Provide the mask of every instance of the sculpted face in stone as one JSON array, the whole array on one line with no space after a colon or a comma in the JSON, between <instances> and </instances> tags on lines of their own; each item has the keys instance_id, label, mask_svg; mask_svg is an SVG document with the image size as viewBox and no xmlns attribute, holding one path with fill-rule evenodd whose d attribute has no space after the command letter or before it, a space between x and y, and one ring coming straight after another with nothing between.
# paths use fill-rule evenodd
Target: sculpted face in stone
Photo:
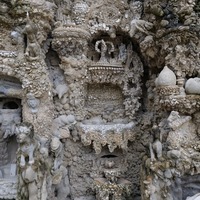
<instances>
[{"instance_id":1,"label":"sculpted face in stone","mask_svg":"<svg viewBox=\"0 0 200 200\"><path fill-rule=\"evenodd\" d=\"M24 143L26 141L27 135L24 133L22 133L18 135L17 138L18 143Z\"/></svg>"},{"instance_id":2,"label":"sculpted face in stone","mask_svg":"<svg viewBox=\"0 0 200 200\"><path fill-rule=\"evenodd\" d=\"M28 93L27 96L27 103L29 107L30 108L32 113L37 113L39 104L40 103L39 99L35 98L35 97L32 93Z\"/></svg>"},{"instance_id":3,"label":"sculpted face in stone","mask_svg":"<svg viewBox=\"0 0 200 200\"><path fill-rule=\"evenodd\" d=\"M18 40L20 36L20 34L18 32L14 31L12 31L10 36L11 38L12 43L13 45L17 45L18 44Z\"/></svg>"},{"instance_id":4,"label":"sculpted face in stone","mask_svg":"<svg viewBox=\"0 0 200 200\"><path fill-rule=\"evenodd\" d=\"M31 98L27 101L29 106L33 108L36 108L38 104L37 100L35 98Z\"/></svg>"},{"instance_id":5,"label":"sculpted face in stone","mask_svg":"<svg viewBox=\"0 0 200 200\"><path fill-rule=\"evenodd\" d=\"M18 132L19 132L17 135L17 140L19 143L23 143L26 142L26 141L30 134L30 130L31 131L29 127L22 126L18 128Z\"/></svg>"}]
</instances>

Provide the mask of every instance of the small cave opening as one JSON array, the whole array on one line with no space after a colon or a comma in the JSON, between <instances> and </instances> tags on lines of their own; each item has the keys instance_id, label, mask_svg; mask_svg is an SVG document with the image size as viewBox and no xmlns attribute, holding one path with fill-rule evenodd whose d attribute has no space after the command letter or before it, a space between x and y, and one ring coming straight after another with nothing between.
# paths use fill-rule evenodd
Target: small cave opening
<instances>
[{"instance_id":1,"label":"small cave opening","mask_svg":"<svg viewBox=\"0 0 200 200\"><path fill-rule=\"evenodd\" d=\"M4 199L0 198L0 200L7 200L3 198ZM14 199L8 199L11 200L16 200Z\"/></svg>"},{"instance_id":2,"label":"small cave opening","mask_svg":"<svg viewBox=\"0 0 200 200\"><path fill-rule=\"evenodd\" d=\"M26 35L25 34L23 39L24 41L25 46L24 50L24 54L27 47L28 41L28 40Z\"/></svg>"},{"instance_id":3,"label":"small cave opening","mask_svg":"<svg viewBox=\"0 0 200 200\"><path fill-rule=\"evenodd\" d=\"M4 103L2 109L18 109L19 107L19 106L16 102L12 101L7 101L9 102Z\"/></svg>"},{"instance_id":4,"label":"small cave opening","mask_svg":"<svg viewBox=\"0 0 200 200\"><path fill-rule=\"evenodd\" d=\"M58 193L58 191L56 189L54 192L55 197L57 197Z\"/></svg>"},{"instance_id":5,"label":"small cave opening","mask_svg":"<svg viewBox=\"0 0 200 200\"><path fill-rule=\"evenodd\" d=\"M108 155L104 155L100 157L102 158L117 158L118 156L110 154Z\"/></svg>"},{"instance_id":6,"label":"small cave opening","mask_svg":"<svg viewBox=\"0 0 200 200\"><path fill-rule=\"evenodd\" d=\"M22 110L21 109L21 99L15 98L0 98L0 109L2 110L6 109L4 110L8 109L9 110L13 110L14 111L12 112L16 112L14 110Z\"/></svg>"}]
</instances>

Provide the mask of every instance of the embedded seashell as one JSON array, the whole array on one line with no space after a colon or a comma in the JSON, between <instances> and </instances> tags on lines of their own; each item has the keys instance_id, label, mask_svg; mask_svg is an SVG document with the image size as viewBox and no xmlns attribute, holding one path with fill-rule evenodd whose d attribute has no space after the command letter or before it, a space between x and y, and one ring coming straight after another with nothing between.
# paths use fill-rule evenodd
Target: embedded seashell
<instances>
[{"instance_id":1,"label":"embedded seashell","mask_svg":"<svg viewBox=\"0 0 200 200\"><path fill-rule=\"evenodd\" d=\"M60 134L59 135L61 139L65 139L70 137L70 132L68 128L66 127L64 128L60 128L59 130Z\"/></svg>"},{"instance_id":2,"label":"embedded seashell","mask_svg":"<svg viewBox=\"0 0 200 200\"><path fill-rule=\"evenodd\" d=\"M59 139L60 138L55 137L53 138L52 138L50 146L51 146L52 151L55 151L60 147L61 143Z\"/></svg>"},{"instance_id":3,"label":"embedded seashell","mask_svg":"<svg viewBox=\"0 0 200 200\"><path fill-rule=\"evenodd\" d=\"M163 70L161 71L159 75L155 81L156 86L175 86L176 84L176 77L175 73L166 66L165 66Z\"/></svg>"},{"instance_id":4,"label":"embedded seashell","mask_svg":"<svg viewBox=\"0 0 200 200\"><path fill-rule=\"evenodd\" d=\"M199 96L200 92L200 78L195 77L197 78L192 78L188 79L185 85L185 90L187 94L198 94Z\"/></svg>"}]
</instances>

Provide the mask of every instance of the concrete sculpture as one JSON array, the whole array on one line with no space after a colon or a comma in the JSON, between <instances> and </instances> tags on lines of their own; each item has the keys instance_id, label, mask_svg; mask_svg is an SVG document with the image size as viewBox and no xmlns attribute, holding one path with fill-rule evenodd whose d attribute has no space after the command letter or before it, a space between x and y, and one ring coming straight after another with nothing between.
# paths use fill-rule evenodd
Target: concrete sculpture
<instances>
[{"instance_id":1,"label":"concrete sculpture","mask_svg":"<svg viewBox=\"0 0 200 200\"><path fill-rule=\"evenodd\" d=\"M200 34L200 3L196 0L85 0L1 0L0 5L0 166L0 199L21 200L92 200L96 199L175 200L198 199L200 187L200 147L199 143L200 139L200 69Z\"/></svg>"}]
</instances>

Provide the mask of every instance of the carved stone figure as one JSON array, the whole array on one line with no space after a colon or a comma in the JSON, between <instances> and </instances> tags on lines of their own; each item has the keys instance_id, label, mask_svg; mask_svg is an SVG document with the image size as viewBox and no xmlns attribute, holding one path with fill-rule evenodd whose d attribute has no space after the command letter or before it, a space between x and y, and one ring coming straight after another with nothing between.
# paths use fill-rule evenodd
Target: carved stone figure
<instances>
[{"instance_id":1,"label":"carved stone figure","mask_svg":"<svg viewBox=\"0 0 200 200\"><path fill-rule=\"evenodd\" d=\"M21 42L20 39L21 36L19 32L15 31L12 31L11 34L12 44L15 45L19 45L17 44Z\"/></svg>"},{"instance_id":2,"label":"carved stone figure","mask_svg":"<svg viewBox=\"0 0 200 200\"><path fill-rule=\"evenodd\" d=\"M169 200L185 200L189 198L199 198L200 186L199 176L200 172L200 83L200 4L198 0L56 0L1 0L0 5L0 165L0 199L16 200L89 200L100 199Z\"/></svg>"},{"instance_id":3,"label":"carved stone figure","mask_svg":"<svg viewBox=\"0 0 200 200\"><path fill-rule=\"evenodd\" d=\"M21 145L20 152L21 150L20 161L20 166L23 167L27 164L26 163L25 159L28 158L28 163L31 164L29 165L34 164L34 158L33 156L35 148L36 148L32 142L33 136L33 131L31 125L28 126L24 124L25 125L20 125L16 128L17 136L18 143Z\"/></svg>"},{"instance_id":4,"label":"carved stone figure","mask_svg":"<svg viewBox=\"0 0 200 200\"><path fill-rule=\"evenodd\" d=\"M148 35L149 34L148 31L153 28L153 24L144 20L140 19L141 18L142 8L141 2L137 1L133 2L131 2L131 10L133 14L133 18L130 24L130 32L129 30L130 37L136 36L135 35L138 30L139 31Z\"/></svg>"},{"instance_id":5,"label":"carved stone figure","mask_svg":"<svg viewBox=\"0 0 200 200\"><path fill-rule=\"evenodd\" d=\"M57 199L64 200L70 195L69 181L68 176L68 171L63 165L63 145L58 137L53 137L50 144L52 153L53 153L53 164L51 172L52 174L52 182L54 190L54 191L56 194Z\"/></svg>"},{"instance_id":6,"label":"carved stone figure","mask_svg":"<svg viewBox=\"0 0 200 200\"><path fill-rule=\"evenodd\" d=\"M40 139L40 141L35 137L33 127L30 123L24 123L19 124L16 128L17 140L19 144L19 148L17 153L18 157L19 166L18 173L20 173L19 182L20 192L17 197L23 199L36 200L46 200L48 195L47 192L47 184L48 166L47 162L48 152L47 146L45 146L47 140L43 138Z\"/></svg>"},{"instance_id":7,"label":"carved stone figure","mask_svg":"<svg viewBox=\"0 0 200 200\"><path fill-rule=\"evenodd\" d=\"M162 157L162 143L158 140L160 139L156 139L153 144L154 145L150 144L150 148L151 160L154 161L155 161L155 157L157 157L159 159L163 158ZM154 154L156 153L156 155ZM155 153L154 152L155 150Z\"/></svg>"},{"instance_id":8,"label":"carved stone figure","mask_svg":"<svg viewBox=\"0 0 200 200\"><path fill-rule=\"evenodd\" d=\"M102 38L102 40L96 42L95 46L95 50L99 53L101 53L100 59L99 62L106 62L104 63L108 62L107 56L107 52L109 54L114 51L114 48L113 43L109 42L105 42ZM101 44L100 50L99 48L99 44ZM108 45L110 45L110 48L108 48Z\"/></svg>"},{"instance_id":9,"label":"carved stone figure","mask_svg":"<svg viewBox=\"0 0 200 200\"><path fill-rule=\"evenodd\" d=\"M35 97L32 93L28 93L27 96L27 103L30 109L31 109L31 113L36 114L38 110L39 103L40 103L39 99L35 98Z\"/></svg>"},{"instance_id":10,"label":"carved stone figure","mask_svg":"<svg viewBox=\"0 0 200 200\"><path fill-rule=\"evenodd\" d=\"M38 195L37 176L37 172L34 165L35 162L34 153L37 147L37 145L34 139L33 132L33 128L31 124L29 124L23 123L25 124L21 124L16 127L17 136L17 140L20 146L18 152L20 169L19 170L21 173L21 177L20 182L21 180L20 186L22 187L22 191L27 189L28 194L24 193L24 198L28 198L30 200L39 200Z\"/></svg>"},{"instance_id":11,"label":"carved stone figure","mask_svg":"<svg viewBox=\"0 0 200 200\"><path fill-rule=\"evenodd\" d=\"M41 50L40 46L36 38L37 30L37 28L35 24L31 21L29 17L29 13L27 12L27 23L23 31L24 35L25 33L27 37L27 45L25 53L25 57L30 61L35 61L39 59L44 55L41 54L43 54Z\"/></svg>"}]
</instances>

